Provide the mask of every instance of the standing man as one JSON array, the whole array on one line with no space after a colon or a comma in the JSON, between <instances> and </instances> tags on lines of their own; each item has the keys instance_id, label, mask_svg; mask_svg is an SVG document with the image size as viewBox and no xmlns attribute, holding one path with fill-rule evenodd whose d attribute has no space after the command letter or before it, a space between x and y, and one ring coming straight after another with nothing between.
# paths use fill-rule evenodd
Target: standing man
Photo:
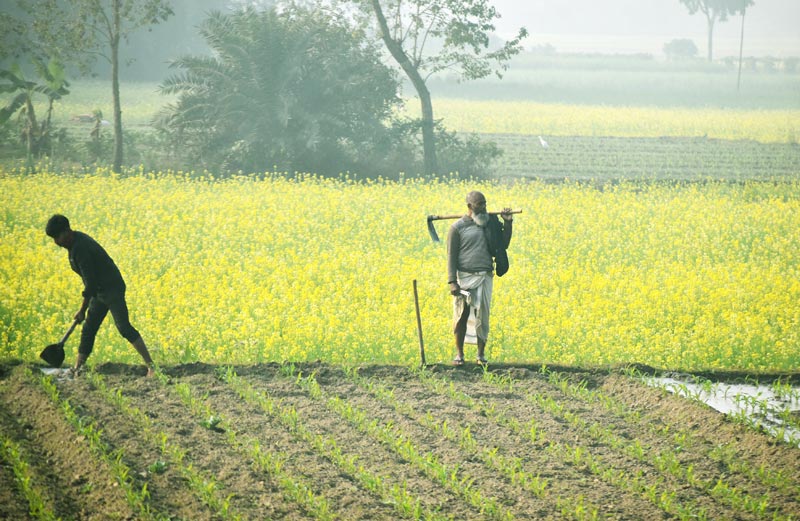
<instances>
[{"instance_id":1,"label":"standing man","mask_svg":"<svg viewBox=\"0 0 800 521\"><path fill-rule=\"evenodd\" d=\"M109 310L120 334L131 343L144 360L147 367L147 377L154 374L153 363L147 348L140 334L130 323L128 310L125 298L126 286L118 268L104 249L91 237L81 232L72 230L66 216L56 214L51 217L46 226L46 233L59 246L68 250L68 256L71 268L82 278L84 285L82 306L73 318L79 323L86 321L82 329L77 359L74 368L77 372L85 363L92 351L96 335Z\"/></svg>"},{"instance_id":2,"label":"standing man","mask_svg":"<svg viewBox=\"0 0 800 521\"><path fill-rule=\"evenodd\" d=\"M447 239L447 265L449 290L454 297L454 332L457 354L453 361L454 365L464 365L464 346L470 310L474 308L475 326L477 341L477 360L479 364L486 364L485 348L489 332L489 320L494 271L493 256L495 252L490 245L505 250L511 241L513 216L510 208L504 208L501 216L504 222L500 224L496 216L487 214L486 199L481 192L471 191L466 198L468 213L450 227ZM492 237L492 233L496 233L500 236Z\"/></svg>"}]
</instances>

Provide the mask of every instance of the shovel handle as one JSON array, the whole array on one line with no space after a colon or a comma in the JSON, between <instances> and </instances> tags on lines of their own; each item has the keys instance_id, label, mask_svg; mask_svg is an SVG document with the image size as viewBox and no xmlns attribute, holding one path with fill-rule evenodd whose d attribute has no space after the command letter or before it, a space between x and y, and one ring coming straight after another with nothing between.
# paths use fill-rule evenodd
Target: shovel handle
<instances>
[{"instance_id":1,"label":"shovel handle","mask_svg":"<svg viewBox=\"0 0 800 521\"><path fill-rule=\"evenodd\" d=\"M72 333L76 327L78 323L78 320L74 320L69 328L62 338L59 343L63 345Z\"/></svg>"},{"instance_id":2,"label":"shovel handle","mask_svg":"<svg viewBox=\"0 0 800 521\"><path fill-rule=\"evenodd\" d=\"M462 217L466 214L454 214L452 215L429 215L427 218L428 221L440 220L451 219L457 219ZM522 213L521 209L517 210L513 210L508 212L495 211L491 212L486 212L490 215L499 215L503 213L516 214Z\"/></svg>"}]
</instances>

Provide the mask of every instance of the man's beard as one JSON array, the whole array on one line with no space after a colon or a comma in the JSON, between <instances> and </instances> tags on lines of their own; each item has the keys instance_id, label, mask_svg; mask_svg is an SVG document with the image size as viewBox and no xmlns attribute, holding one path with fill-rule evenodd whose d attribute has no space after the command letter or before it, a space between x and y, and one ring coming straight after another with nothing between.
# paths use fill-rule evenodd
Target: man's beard
<instances>
[{"instance_id":1,"label":"man's beard","mask_svg":"<svg viewBox=\"0 0 800 521\"><path fill-rule=\"evenodd\" d=\"M480 227L484 227L488 224L489 218L489 214L485 212L481 213L473 213L472 218L476 225Z\"/></svg>"}]
</instances>

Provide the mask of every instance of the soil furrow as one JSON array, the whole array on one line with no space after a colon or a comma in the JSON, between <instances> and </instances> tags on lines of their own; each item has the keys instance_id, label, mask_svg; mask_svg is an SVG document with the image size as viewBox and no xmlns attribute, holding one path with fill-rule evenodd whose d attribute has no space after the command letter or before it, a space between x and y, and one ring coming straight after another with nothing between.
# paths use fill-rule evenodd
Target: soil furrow
<instances>
[{"instance_id":1,"label":"soil furrow","mask_svg":"<svg viewBox=\"0 0 800 521\"><path fill-rule=\"evenodd\" d=\"M538 377L524 380L515 380L513 396L506 399L504 416L515 415L524 424L530 423L536 427L537 433L545 439L549 449L574 466L593 469L594 477L601 477L607 485L620 488L632 496L647 501L671 516L688 509L697 514L705 512L711 514L720 508L713 500L704 494L695 492L679 483L670 475L663 476L647 461L638 461L609 446L601 440L594 439L587 433L575 428L568 415L563 414L562 404L539 394L539 389L550 387ZM483 382L482 374L466 382L462 375L449 370L447 376L457 389L481 403L492 404L502 403L503 397L510 395L508 390Z\"/></svg>"},{"instance_id":2,"label":"soil furrow","mask_svg":"<svg viewBox=\"0 0 800 521\"><path fill-rule=\"evenodd\" d=\"M5 403L8 414L17 419L18 424L25 432L25 438L29 441L31 449L36 451L34 459L38 480L54 494L54 510L57 516L69 519L101 520L118 519L134 519L135 517L110 469L92 453L85 438L77 433L66 421L61 411L50 400L35 381L25 375L26 367L18 367L5 381L1 388L0 402ZM40 378L34 374L33 379Z\"/></svg>"},{"instance_id":3,"label":"soil furrow","mask_svg":"<svg viewBox=\"0 0 800 521\"><path fill-rule=\"evenodd\" d=\"M150 498L149 503L153 511L176 519L195 520L213 520L213 513L189 489L186 482L177 469L166 463L160 447L144 436L141 427L132 419L102 397L84 376L59 383L59 389L63 397L70 400L72 404L90 412L103 427L103 437L114 449L123 451L123 460L130 468L139 488L146 483ZM123 394L129 397L149 415L157 415L158 411L153 405L163 402L165 394L152 379L144 379L137 375L105 375L106 384L109 388L123 390Z\"/></svg>"},{"instance_id":4,"label":"soil furrow","mask_svg":"<svg viewBox=\"0 0 800 521\"><path fill-rule=\"evenodd\" d=\"M474 485L482 489L487 497L493 497L512 510L517 518L550 519L565 503L581 501L583 496L565 497L555 494L549 484L542 490L528 490L512 480L508 475L488 461L497 453L496 460L501 459L511 465L512 458L528 464L514 464L512 468L527 475L532 482L540 473L540 466L515 452L513 448L520 445L521 439L459 403L455 403L442 396L431 396L421 383L410 380L399 382L390 375L372 376L374 382L392 391L397 407L382 401L366 389L352 387L343 381L345 374L321 384L330 395L338 393L385 423L392 423L421 445L430 447L440 460L453 467L458 467L462 474L474 478ZM445 429L452 433L449 439L441 433Z\"/></svg>"},{"instance_id":5,"label":"soil furrow","mask_svg":"<svg viewBox=\"0 0 800 521\"><path fill-rule=\"evenodd\" d=\"M6 432L6 427L16 422L7 413L2 406L2 401L0 401L0 448L0 519L10 519L23 520L34 519L29 513L29 502L25 496L15 475L11 461L7 459L4 451L3 442L7 439L21 446L20 450L24 451L23 458L29 466L37 464L31 458L24 435L20 435L18 429L13 429L12 433ZM40 487L41 491L46 489L41 482L41 474L36 470L38 465L33 467L32 474L36 479L34 485ZM51 498L45 497L48 506L52 504Z\"/></svg>"},{"instance_id":6,"label":"soil furrow","mask_svg":"<svg viewBox=\"0 0 800 521\"><path fill-rule=\"evenodd\" d=\"M500 446L508 456L521 458L525 463L525 468L533 469L550 483L550 493L568 502L582 499L590 505L596 505L600 516L616 516L623 512L634 510L640 512L649 519L667 518L668 514L637 494L632 494L592 473L585 463L575 461L564 453L571 447L585 447L591 451L595 447L586 445L580 435L571 431L565 421L555 417L528 401L519 393L509 393L482 383L481 371L467 376L461 371L452 371L445 369L436 376L446 382L452 382L454 390L470 397L476 405L472 408L454 398L461 405L454 416L451 410L448 416L454 423L460 418L469 426L474 437ZM641 470L639 466L630 466L623 469L627 474L634 475ZM515 430L509 429L508 421L514 421L519 427ZM530 438L535 428L535 441ZM501 446L498 440L506 440ZM440 416L446 411L437 411Z\"/></svg>"},{"instance_id":7,"label":"soil furrow","mask_svg":"<svg viewBox=\"0 0 800 521\"><path fill-rule=\"evenodd\" d=\"M190 465L203 476L213 479L218 497L229 502L231 513L246 519L267 519L272 518L299 519L305 517L295 503L273 499L280 494L277 487L271 483L265 473L253 471L249 459L244 458L231 447L224 432L204 427L175 393L163 388L158 382L139 378L136 383L126 383L127 376L120 377L106 377L108 386L121 388L125 396L132 399L134 404L148 404L140 407L152 421L154 427L166 435L167 442L185 451L184 465ZM217 518L220 513L213 513L212 517Z\"/></svg>"},{"instance_id":8,"label":"soil furrow","mask_svg":"<svg viewBox=\"0 0 800 521\"><path fill-rule=\"evenodd\" d=\"M47 458L34 438L33 426L23 418L13 414L6 405L6 385L9 381L3 380L0 384L0 435L17 445L20 452L20 458L28 465L28 472L33 481L30 485L38 490L45 508L55 513L56 507L56 498L52 492L57 490L60 483L53 467L48 463ZM0 519L25 519L30 517L30 505L15 474L10 460L5 459L5 452L0 445L0 513ZM69 506L71 498L65 498L61 501Z\"/></svg>"},{"instance_id":9,"label":"soil furrow","mask_svg":"<svg viewBox=\"0 0 800 521\"><path fill-rule=\"evenodd\" d=\"M633 469L657 481L660 489L677 491L673 498L685 505L700 509L712 516L723 515L735 502L750 501L751 507L758 505L759 510L749 514L752 519L763 515L762 502L769 491L739 479L729 481L730 476L723 476L713 471L714 463L701 452L692 452L684 449L677 453L673 450L674 442L650 438L650 428L607 414L602 407L589 408L588 404L556 388L543 375L534 375L530 378L513 380L514 387L531 400L546 404L556 404L548 413L567 422L559 424L572 434L579 434L583 442L572 445L583 445L603 461L612 462L615 468ZM721 486L732 487L743 486L735 496L729 496L720 492L713 494L709 491L719 483L719 479L723 480ZM687 478L685 469L692 465L691 476Z\"/></svg>"},{"instance_id":10,"label":"soil furrow","mask_svg":"<svg viewBox=\"0 0 800 521\"><path fill-rule=\"evenodd\" d=\"M673 431L683 430L691 433L695 442L710 451L723 444L735 447L736 457L748 462L754 468L770 469L783 475L800 493L800 468L797 464L800 459L800 448L790 446L762 433L756 432L732 421L709 407L697 404L659 389L649 387L626 376L612 373L602 379L599 388L604 392L635 410L640 412L643 422L658 422Z\"/></svg>"},{"instance_id":11,"label":"soil furrow","mask_svg":"<svg viewBox=\"0 0 800 521\"><path fill-rule=\"evenodd\" d=\"M221 412L239 434L255 440L265 450L269 450L284 461L282 469L289 474L295 476L313 489L316 494L326 499L333 512L342 512L342 519L388 519L396 515L389 505L382 504L377 497L359 487L357 482L351 477L345 480L340 469L288 431L273 419L259 414L255 407L246 403L228 386L213 375L207 374L198 374L182 378L183 382L190 383L194 388L208 393L207 401L216 410Z\"/></svg>"},{"instance_id":12,"label":"soil furrow","mask_svg":"<svg viewBox=\"0 0 800 521\"><path fill-rule=\"evenodd\" d=\"M709 519L800 519L800 450L733 421L703 405L652 387L617 370L547 369L528 365L492 365L487 372L471 363L463 367L431 366L422 372L399 366L363 366L356 373L343 367L317 362L235 367L235 374L201 363L166 367L154 380L142 377L141 367L106 363L73 380L41 379L38 365L15 363L0 364L0 434L18 448L40 496L61 519L139 519L140 500L155 516L208 521L226 518L226 504L243 519L374 519L422 518L427 514L455 519L493 519L506 515L519 519L664 519L702 517ZM7 459L0 458L0 518L32 519L28 505ZM128 503L124 489L139 491L145 484L149 493ZM118 483L118 474L129 469L128 476ZM50 395L57 390L59 402L54 404ZM200 490L211 486L211 497ZM124 466L114 464L118 453Z\"/></svg>"},{"instance_id":13,"label":"soil furrow","mask_svg":"<svg viewBox=\"0 0 800 521\"><path fill-rule=\"evenodd\" d=\"M331 437L342 450L352 455L357 455L359 464L367 468L374 469L382 476L404 487L417 498L425 509L432 511L441 511L456 519L473 519L478 514L451 492L429 478L420 470L415 468L382 444L360 432L341 417L327 409L324 404L311 398L290 379L281 375L276 367L271 374L263 371L249 371L244 368L236 371L255 387L266 391L284 406L291 406L297 411L304 424L313 432ZM304 374L311 374L314 370L321 371L325 368L315 364L299 365Z\"/></svg>"},{"instance_id":14,"label":"soil furrow","mask_svg":"<svg viewBox=\"0 0 800 521\"><path fill-rule=\"evenodd\" d=\"M613 436L623 442L634 440L643 451L643 456L654 460L659 457L664 461L674 460L679 463L678 473L682 476L682 481L691 484L706 493L721 481L727 485L741 491L754 500L764 497L769 498L769 510L776 509L779 513L785 506L794 506L799 489L791 486L771 486L758 478L731 467L721 469L719 459L711 455L720 448L718 437L713 444L705 439L697 437L697 429L690 430L674 424L665 423L663 418L650 414L650 408L642 410L627 407L625 413L614 411L566 394L554 387L548 394L558 400L561 405L575 413L584 416L595 425L614 425ZM709 412L707 407L690 402L680 404L690 417L705 416ZM594 389L595 398L613 400L610 396ZM712 412L713 418L707 418L714 425L720 420L721 415ZM723 505L731 506L724 497L718 495L714 498ZM703 483L691 483L686 471L691 468L691 477ZM615 405L626 406L623 402L615 401ZM642 392L641 388L637 387L635 393ZM632 382L643 387L641 382ZM592 381L598 378L592 374ZM793 512L783 512L787 515Z\"/></svg>"}]
</instances>

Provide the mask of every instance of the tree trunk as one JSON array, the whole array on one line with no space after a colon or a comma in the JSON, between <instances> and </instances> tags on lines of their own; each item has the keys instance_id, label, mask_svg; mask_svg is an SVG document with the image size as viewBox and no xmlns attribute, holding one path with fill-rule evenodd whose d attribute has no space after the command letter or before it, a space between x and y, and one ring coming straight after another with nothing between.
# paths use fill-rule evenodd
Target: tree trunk
<instances>
[{"instance_id":1,"label":"tree trunk","mask_svg":"<svg viewBox=\"0 0 800 521\"><path fill-rule=\"evenodd\" d=\"M40 148L43 151L52 158L53 152L52 141L52 137L50 132L54 101L53 97L49 95L47 114L45 120L42 124L41 129L42 127L41 136L42 136Z\"/></svg>"},{"instance_id":2,"label":"tree trunk","mask_svg":"<svg viewBox=\"0 0 800 521\"><path fill-rule=\"evenodd\" d=\"M412 79L420 99L422 116L423 149L424 157L424 170L426 175L430 175L435 174L438 169L436 153L433 113L432 103L430 93L420 76L419 83ZM418 72L415 76L419 77Z\"/></svg>"},{"instance_id":3,"label":"tree trunk","mask_svg":"<svg viewBox=\"0 0 800 521\"><path fill-rule=\"evenodd\" d=\"M423 148L424 158L424 173L428 175L436 173L438 167L437 163L433 113L431 97L424 80L417 69L411 62L399 43L393 39L381 6L379 0L370 0L381 31L382 38L390 53L410 79L420 99L422 115Z\"/></svg>"},{"instance_id":4,"label":"tree trunk","mask_svg":"<svg viewBox=\"0 0 800 521\"><path fill-rule=\"evenodd\" d=\"M113 0L113 28L110 36L111 50L112 86L113 110L114 136L114 144L113 171L117 173L121 172L123 157L123 143L120 94L119 81L119 49L121 25L120 20L120 0Z\"/></svg>"},{"instance_id":5,"label":"tree trunk","mask_svg":"<svg viewBox=\"0 0 800 521\"><path fill-rule=\"evenodd\" d=\"M712 50L713 46L713 34L715 22L714 18L710 16L707 17L708 23L708 41L707 45L708 53L708 62L711 63L713 58L713 54Z\"/></svg>"},{"instance_id":6,"label":"tree trunk","mask_svg":"<svg viewBox=\"0 0 800 521\"><path fill-rule=\"evenodd\" d=\"M26 147L28 168L30 173L35 173L35 167L33 158L38 155L38 126L35 114L35 110L33 104L30 93L26 98L27 124L28 128L26 130Z\"/></svg>"},{"instance_id":7,"label":"tree trunk","mask_svg":"<svg viewBox=\"0 0 800 521\"><path fill-rule=\"evenodd\" d=\"M738 69L737 80L737 93L740 89L742 64L743 56L743 45L744 31L744 27L746 8L747 7L743 6L742 13L741 29L740 40L740 48Z\"/></svg>"}]
</instances>

